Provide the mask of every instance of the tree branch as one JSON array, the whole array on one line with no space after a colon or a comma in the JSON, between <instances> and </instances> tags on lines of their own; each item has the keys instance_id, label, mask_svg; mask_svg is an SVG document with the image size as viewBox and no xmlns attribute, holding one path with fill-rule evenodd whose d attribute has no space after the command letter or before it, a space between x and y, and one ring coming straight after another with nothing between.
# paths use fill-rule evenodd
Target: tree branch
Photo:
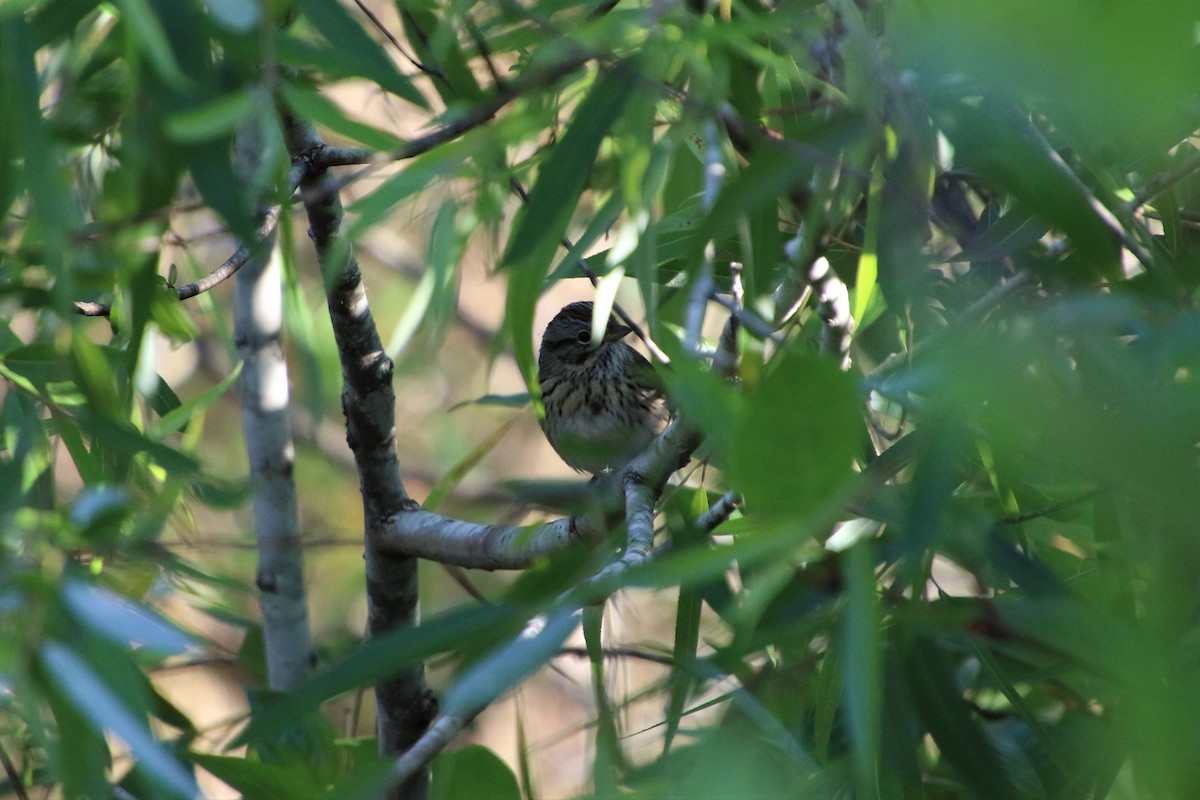
<instances>
[{"instance_id":1,"label":"tree branch","mask_svg":"<svg viewBox=\"0 0 1200 800\"><path fill-rule=\"evenodd\" d=\"M266 252L253 256L237 275L235 295L235 327L238 352L244 366L239 383L247 454L255 487L252 503L259 556L256 578L262 615L269 688L281 692L299 683L308 673L314 659L306 603L302 544L298 526L297 495L293 472L294 446L288 420L289 388L287 365L280 339L282 324L282 279L278 262L269 259Z\"/></svg>"},{"instance_id":2,"label":"tree branch","mask_svg":"<svg viewBox=\"0 0 1200 800\"><path fill-rule=\"evenodd\" d=\"M695 520L696 527L702 531L710 532L726 521L741 504L741 500L733 490L727 492L703 514Z\"/></svg>"},{"instance_id":3,"label":"tree branch","mask_svg":"<svg viewBox=\"0 0 1200 800\"><path fill-rule=\"evenodd\" d=\"M823 323L820 339L820 353L836 357L842 370L848 369L850 365L850 345L856 321L852 318L846 285L834 273L826 256L820 256L812 264L807 275L817 301L816 311Z\"/></svg>"},{"instance_id":4,"label":"tree branch","mask_svg":"<svg viewBox=\"0 0 1200 800\"><path fill-rule=\"evenodd\" d=\"M237 273L247 262L274 234L282 206L275 206L265 215L256 232L255 242L251 247L239 246L229 258L209 274L194 282L175 288L179 301L191 299L214 288ZM76 301L74 305L76 313L90 317L106 317L111 314L112 306L106 303L87 301Z\"/></svg>"},{"instance_id":5,"label":"tree branch","mask_svg":"<svg viewBox=\"0 0 1200 800\"><path fill-rule=\"evenodd\" d=\"M540 69L534 69L495 88L492 94L477 104L466 109L440 126L407 141L391 151L381 152L360 148L333 148L320 143L304 153L310 169L319 170L337 166L366 165L376 166L416 157L459 137L493 118L502 108L526 94L545 88L587 64L594 56L589 53L578 53L556 64ZM346 179L351 182L356 176Z\"/></svg>"},{"instance_id":6,"label":"tree branch","mask_svg":"<svg viewBox=\"0 0 1200 800\"><path fill-rule=\"evenodd\" d=\"M389 552L413 556L466 568L489 570L529 568L538 558L579 542L593 542L603 537L611 529L604 515L587 515L559 519L534 527L494 525L458 520L420 509L402 511L388 518L378 533L378 545Z\"/></svg>"},{"instance_id":7,"label":"tree branch","mask_svg":"<svg viewBox=\"0 0 1200 800\"><path fill-rule=\"evenodd\" d=\"M329 311L343 373L343 409L347 422L347 438L355 457L363 499L366 578L370 635L377 636L396 628L415 625L419 617L417 559L385 550L379 542L384 521L399 509L417 507L404 488L396 456L395 394L392 382L393 364L386 354L369 307L361 275L351 244L341 239L342 206L332 174L320 169L309 169L300 185L325 284ZM378 711L377 730L381 753L388 755L402 754L419 739L429 723L432 703L424 678L423 667L419 663L376 685ZM295 160L324 148L324 144L311 124L282 108L281 114L287 147ZM387 793L389 800L420 800L426 796L428 776L420 771Z\"/></svg>"}]
</instances>

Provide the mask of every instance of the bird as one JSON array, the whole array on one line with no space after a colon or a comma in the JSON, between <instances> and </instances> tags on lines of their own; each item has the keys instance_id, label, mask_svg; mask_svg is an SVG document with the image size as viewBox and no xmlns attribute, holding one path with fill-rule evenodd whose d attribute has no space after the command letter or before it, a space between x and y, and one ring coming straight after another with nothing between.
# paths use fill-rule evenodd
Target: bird
<instances>
[{"instance_id":1,"label":"bird","mask_svg":"<svg viewBox=\"0 0 1200 800\"><path fill-rule=\"evenodd\" d=\"M667 422L669 416L660 380L647 358L622 340L632 329L610 316L599 342L592 339L593 302L581 301L565 305L547 325L541 341L538 360L539 381L544 414L539 422L549 442L564 462L575 470L596 475L616 471L647 446Z\"/></svg>"}]
</instances>

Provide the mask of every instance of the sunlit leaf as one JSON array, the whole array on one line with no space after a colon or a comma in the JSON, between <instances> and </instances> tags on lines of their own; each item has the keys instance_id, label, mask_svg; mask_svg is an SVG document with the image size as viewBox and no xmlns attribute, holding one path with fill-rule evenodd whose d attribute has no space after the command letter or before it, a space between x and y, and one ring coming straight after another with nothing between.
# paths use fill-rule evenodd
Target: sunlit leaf
<instances>
[{"instance_id":1,"label":"sunlit leaf","mask_svg":"<svg viewBox=\"0 0 1200 800\"><path fill-rule=\"evenodd\" d=\"M419 107L426 108L427 104L422 94L397 70L380 45L366 33L365 28L358 22L338 3L328 3L321 0L299 0L298 7L332 47L331 53L335 53L337 61L356 74L373 80L383 88Z\"/></svg>"},{"instance_id":2,"label":"sunlit leaf","mask_svg":"<svg viewBox=\"0 0 1200 800\"><path fill-rule=\"evenodd\" d=\"M590 169L602 140L620 115L630 95L629 87L617 71L600 76L576 111L566 133L542 166L511 236L502 261L511 276L506 311L506 324L513 337L515 355L531 390L536 383L533 379L534 361L532 338L533 308L554 252L559 246L578 200L586 185Z\"/></svg>"},{"instance_id":3,"label":"sunlit leaf","mask_svg":"<svg viewBox=\"0 0 1200 800\"><path fill-rule=\"evenodd\" d=\"M557 654L564 640L579 624L578 614L560 609L548 616L537 617L514 639L472 666L454 682L445 694L442 706L443 714L472 714L485 707L534 671L542 667Z\"/></svg>"},{"instance_id":4,"label":"sunlit leaf","mask_svg":"<svg viewBox=\"0 0 1200 800\"><path fill-rule=\"evenodd\" d=\"M175 796L194 797L197 791L195 777L154 738L144 717L140 717L125 705L79 655L64 645L56 642L46 642L40 649L41 662L61 693L71 700L77 709L98 730L112 730L129 746L140 766L145 769Z\"/></svg>"},{"instance_id":5,"label":"sunlit leaf","mask_svg":"<svg viewBox=\"0 0 1200 800\"><path fill-rule=\"evenodd\" d=\"M135 603L99 586L72 580L65 583L61 590L64 603L80 621L97 633L115 642L145 648L151 652L166 655L181 654L197 647L195 640L148 607Z\"/></svg>"}]
</instances>

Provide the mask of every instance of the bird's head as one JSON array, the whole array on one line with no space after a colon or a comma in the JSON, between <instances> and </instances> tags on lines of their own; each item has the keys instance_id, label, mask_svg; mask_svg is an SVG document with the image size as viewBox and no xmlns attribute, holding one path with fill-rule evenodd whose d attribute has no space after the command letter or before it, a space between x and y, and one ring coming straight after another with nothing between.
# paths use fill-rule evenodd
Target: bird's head
<instances>
[{"instance_id":1,"label":"bird's head","mask_svg":"<svg viewBox=\"0 0 1200 800\"><path fill-rule=\"evenodd\" d=\"M553 356L568 364L582 365L594 357L608 344L617 342L630 332L631 328L621 323L613 316L609 317L601 341L594 341L592 332L593 302L581 301L569 304L560 310L546 328L541 345L543 358Z\"/></svg>"}]
</instances>

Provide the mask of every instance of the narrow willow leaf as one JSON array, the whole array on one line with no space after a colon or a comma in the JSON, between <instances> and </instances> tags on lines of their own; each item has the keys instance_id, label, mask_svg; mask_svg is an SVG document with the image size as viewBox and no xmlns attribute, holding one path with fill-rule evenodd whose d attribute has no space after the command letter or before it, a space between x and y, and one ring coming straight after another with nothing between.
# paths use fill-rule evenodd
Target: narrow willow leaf
<instances>
[{"instance_id":1,"label":"narrow willow leaf","mask_svg":"<svg viewBox=\"0 0 1200 800\"><path fill-rule=\"evenodd\" d=\"M813 737L814 741L814 757L822 763L828 756L838 708L843 700L841 677L841 666L837 649L829 648L818 669L814 689Z\"/></svg>"},{"instance_id":2,"label":"narrow willow leaf","mask_svg":"<svg viewBox=\"0 0 1200 800\"><path fill-rule=\"evenodd\" d=\"M462 401L451 406L448 410L453 411L472 404L513 408L520 408L529 404L531 397L527 391L518 393L498 395L490 394L473 399Z\"/></svg>"},{"instance_id":3,"label":"narrow willow leaf","mask_svg":"<svg viewBox=\"0 0 1200 800\"><path fill-rule=\"evenodd\" d=\"M418 60L427 66L439 70L444 79L433 80L433 86L446 104L464 101L474 102L482 98L483 92L471 68L468 55L459 45L455 15L434 12L435 6L418 3L404 3L401 7L401 17L408 39Z\"/></svg>"},{"instance_id":4,"label":"narrow willow leaf","mask_svg":"<svg viewBox=\"0 0 1200 800\"><path fill-rule=\"evenodd\" d=\"M554 253L565 233L572 214L585 188L601 142L620 116L632 92L627 80L618 72L609 72L599 78L576 110L565 134L544 162L508 244L501 264L509 273L509 288L506 309L506 325L513 338L515 356L530 389L537 397L532 332L534 307Z\"/></svg>"},{"instance_id":5,"label":"narrow willow leaf","mask_svg":"<svg viewBox=\"0 0 1200 800\"><path fill-rule=\"evenodd\" d=\"M672 654L672 670L667 708L666 725L663 746L663 757L667 755L681 722L692 687L693 663L696 657L701 619L702 602L699 590L681 587L676 606L674 642Z\"/></svg>"},{"instance_id":6,"label":"narrow willow leaf","mask_svg":"<svg viewBox=\"0 0 1200 800\"><path fill-rule=\"evenodd\" d=\"M1018 790L1000 761L993 746L971 713L962 697L950 665L936 642L920 637L910 646L906 663L911 697L923 721L945 759L951 764L962 781L972 788L977 796L989 800L1003 800L1030 796Z\"/></svg>"},{"instance_id":7,"label":"narrow willow leaf","mask_svg":"<svg viewBox=\"0 0 1200 800\"><path fill-rule=\"evenodd\" d=\"M246 797L283 798L290 800L315 800L323 795L322 788L305 779L308 771L286 764L267 763L243 757L220 756L193 752L189 757L196 765L211 773Z\"/></svg>"},{"instance_id":8,"label":"narrow willow leaf","mask_svg":"<svg viewBox=\"0 0 1200 800\"><path fill-rule=\"evenodd\" d=\"M406 162L403 169L383 182L377 189L351 205L349 209L356 216L347 227L347 236L353 239L379 223L385 216L393 211L396 205L423 190L434 179L450 177L447 173L448 165L459 162L470 154L468 147L460 141L439 148L435 151Z\"/></svg>"},{"instance_id":9,"label":"narrow willow leaf","mask_svg":"<svg viewBox=\"0 0 1200 800\"><path fill-rule=\"evenodd\" d=\"M531 621L517 637L474 664L446 691L442 705L443 713L473 716L557 655L563 643L580 622L578 613L568 610L559 610L548 616L540 616Z\"/></svg>"},{"instance_id":10,"label":"narrow willow leaf","mask_svg":"<svg viewBox=\"0 0 1200 800\"><path fill-rule=\"evenodd\" d=\"M861 325L875 290L878 273L878 254L883 176L883 161L878 160L872 174L867 202L867 214L864 227L864 239L856 273L854 292L853 320L857 325Z\"/></svg>"},{"instance_id":11,"label":"narrow willow leaf","mask_svg":"<svg viewBox=\"0 0 1200 800\"><path fill-rule=\"evenodd\" d=\"M138 764L171 792L173 796L194 797L198 791L194 776L155 739L144 716L136 714L121 701L79 655L65 645L55 642L47 642L41 646L40 655L42 666L64 696L71 700L77 710L99 730L110 730L116 733L130 748Z\"/></svg>"},{"instance_id":12,"label":"narrow willow leaf","mask_svg":"<svg viewBox=\"0 0 1200 800\"><path fill-rule=\"evenodd\" d=\"M117 0L116 5L120 8L122 21L130 26L135 35L133 39L144 51L160 77L171 86L178 88L183 86L189 82L180 68L161 22L145 0Z\"/></svg>"},{"instance_id":13,"label":"narrow willow leaf","mask_svg":"<svg viewBox=\"0 0 1200 800\"><path fill-rule=\"evenodd\" d=\"M990 225L966 247L946 260L953 262L982 262L1000 260L1014 255L1041 239L1049 229L1048 225L1023 206L1018 204Z\"/></svg>"},{"instance_id":14,"label":"narrow willow leaf","mask_svg":"<svg viewBox=\"0 0 1200 800\"><path fill-rule=\"evenodd\" d=\"M842 667L843 696L846 702L850 736L854 746L852 755L859 791L870 796L874 795L878 784L881 720L881 707L883 700L880 623L874 571L873 542L864 540L844 552L843 567L847 583L845 611L841 630L842 654L839 660Z\"/></svg>"},{"instance_id":15,"label":"narrow willow leaf","mask_svg":"<svg viewBox=\"0 0 1200 800\"><path fill-rule=\"evenodd\" d=\"M475 639L513 626L513 610L499 606L473 606L447 612L424 621L419 628L397 630L371 640L356 651L287 693L272 699L253 715L250 725L237 741L241 744L261 739L269 739L290 726L295 720L313 712L326 700L358 687L385 679L402 669L435 654L458 648Z\"/></svg>"},{"instance_id":16,"label":"narrow willow leaf","mask_svg":"<svg viewBox=\"0 0 1200 800\"><path fill-rule=\"evenodd\" d=\"M514 417L499 427L448 470L432 488L422 504L423 509L431 511L436 510L444 500L479 463L486 456L493 450L520 419L520 417Z\"/></svg>"},{"instance_id":17,"label":"narrow willow leaf","mask_svg":"<svg viewBox=\"0 0 1200 800\"><path fill-rule=\"evenodd\" d=\"M400 144L399 138L388 132L352 118L325 96L304 86L294 83L289 83L282 86L282 93L287 105L300 115L329 130L372 148L383 151L392 150Z\"/></svg>"},{"instance_id":18,"label":"narrow willow leaf","mask_svg":"<svg viewBox=\"0 0 1200 800\"><path fill-rule=\"evenodd\" d=\"M236 381L240 375L243 365L240 361L221 382L198 395L180 404L150 426L146 433L152 439L161 440L170 434L180 430L196 415L208 409L220 399Z\"/></svg>"},{"instance_id":19,"label":"narrow willow leaf","mask_svg":"<svg viewBox=\"0 0 1200 800\"><path fill-rule=\"evenodd\" d=\"M115 643L143 647L152 652L167 655L182 654L198 646L191 637L147 606L132 602L102 587L75 580L68 580L60 590L65 605L79 621L98 634Z\"/></svg>"},{"instance_id":20,"label":"narrow willow leaf","mask_svg":"<svg viewBox=\"0 0 1200 800\"><path fill-rule=\"evenodd\" d=\"M747 392L733 438L730 470L743 490L750 508L760 512L797 519L828 501L829 497L854 478L852 467L863 431L858 388L853 377L841 371L833 360L786 352L763 378L755 390Z\"/></svg>"},{"instance_id":21,"label":"narrow willow leaf","mask_svg":"<svg viewBox=\"0 0 1200 800\"><path fill-rule=\"evenodd\" d=\"M213 99L197 107L175 113L166 118L164 127L169 137L180 143L194 143L232 134L237 128L257 110L258 97L249 91L240 90Z\"/></svg>"},{"instance_id":22,"label":"narrow willow leaf","mask_svg":"<svg viewBox=\"0 0 1200 800\"><path fill-rule=\"evenodd\" d=\"M347 11L340 3L317 0L299 0L297 4L303 14L330 44L333 51L345 67L353 70L356 74L374 81L383 88L421 108L429 108L425 98L408 79L400 73L383 49Z\"/></svg>"},{"instance_id":23,"label":"narrow willow leaf","mask_svg":"<svg viewBox=\"0 0 1200 800\"><path fill-rule=\"evenodd\" d=\"M582 611L582 627L591 670L591 681L596 713L596 748L592 766L592 781L598 797L614 797L617 792L617 775L622 762L617 725L609 696L603 648L603 622L605 603L586 606Z\"/></svg>"}]
</instances>

